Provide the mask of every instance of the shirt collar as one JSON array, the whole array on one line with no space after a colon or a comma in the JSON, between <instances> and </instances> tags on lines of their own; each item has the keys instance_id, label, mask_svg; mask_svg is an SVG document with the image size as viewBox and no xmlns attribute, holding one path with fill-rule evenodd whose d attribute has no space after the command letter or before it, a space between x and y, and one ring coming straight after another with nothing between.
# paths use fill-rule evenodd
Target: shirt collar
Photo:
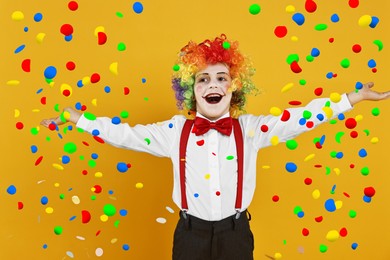
<instances>
[{"instance_id":1,"label":"shirt collar","mask_svg":"<svg viewBox=\"0 0 390 260\"><path fill-rule=\"evenodd\" d=\"M219 120L220 119L225 118L230 116L230 112L228 112L226 113L219 118L215 120L210 120L211 122L215 122ZM199 117L209 120L209 119L204 116L198 112L196 112L196 116Z\"/></svg>"}]
</instances>

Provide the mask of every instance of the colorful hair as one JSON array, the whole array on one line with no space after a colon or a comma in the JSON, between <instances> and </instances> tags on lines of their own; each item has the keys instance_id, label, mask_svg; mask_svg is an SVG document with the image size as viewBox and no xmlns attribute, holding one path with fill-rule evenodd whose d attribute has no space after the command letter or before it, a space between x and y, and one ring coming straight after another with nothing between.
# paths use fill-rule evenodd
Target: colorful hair
<instances>
[{"instance_id":1,"label":"colorful hair","mask_svg":"<svg viewBox=\"0 0 390 260\"><path fill-rule=\"evenodd\" d=\"M230 113L233 118L245 112L244 107L246 103L246 95L254 92L257 90L251 78L255 71L250 60L238 51L238 41L229 41L223 33L221 36L216 38L212 41L206 40L198 44L192 41L182 48L177 61L174 67L174 73L172 79L172 87L175 92L178 110L188 110L190 114L196 113L196 105L194 92L195 74L210 64L223 63L228 66L232 80L231 88L232 94L232 98L230 108Z\"/></svg>"}]
</instances>

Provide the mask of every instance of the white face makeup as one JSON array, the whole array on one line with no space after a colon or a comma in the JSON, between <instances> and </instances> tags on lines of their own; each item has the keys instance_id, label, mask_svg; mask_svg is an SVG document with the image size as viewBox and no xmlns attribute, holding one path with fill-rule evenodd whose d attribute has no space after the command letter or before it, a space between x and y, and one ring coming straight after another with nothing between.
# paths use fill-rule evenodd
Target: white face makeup
<instances>
[{"instance_id":1,"label":"white face makeup","mask_svg":"<svg viewBox=\"0 0 390 260\"><path fill-rule=\"evenodd\" d=\"M218 64L209 65L204 69L195 74L195 78L194 93L195 91L196 104L197 112L198 112L210 120L214 120L217 119L225 114L229 111L232 93L229 89L232 81L230 76L229 69L225 64L221 63L216 63Z\"/></svg>"}]
</instances>

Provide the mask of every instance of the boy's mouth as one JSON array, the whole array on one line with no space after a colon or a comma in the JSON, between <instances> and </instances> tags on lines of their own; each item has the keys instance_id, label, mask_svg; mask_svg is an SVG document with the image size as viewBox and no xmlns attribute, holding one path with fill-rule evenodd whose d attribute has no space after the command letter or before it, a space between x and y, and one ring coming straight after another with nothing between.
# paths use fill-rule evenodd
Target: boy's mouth
<instances>
[{"instance_id":1,"label":"boy's mouth","mask_svg":"<svg viewBox=\"0 0 390 260\"><path fill-rule=\"evenodd\" d=\"M223 96L220 94L216 93L212 93L210 94L209 94L203 97L205 99L207 103L212 104L216 104L220 102Z\"/></svg>"}]
</instances>

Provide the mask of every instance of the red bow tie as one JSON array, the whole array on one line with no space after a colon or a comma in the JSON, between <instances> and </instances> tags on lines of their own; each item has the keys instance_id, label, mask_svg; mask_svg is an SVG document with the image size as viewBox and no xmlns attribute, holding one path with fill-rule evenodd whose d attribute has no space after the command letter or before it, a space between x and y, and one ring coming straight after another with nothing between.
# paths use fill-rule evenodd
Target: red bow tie
<instances>
[{"instance_id":1,"label":"red bow tie","mask_svg":"<svg viewBox=\"0 0 390 260\"><path fill-rule=\"evenodd\" d=\"M207 133L211 128L216 130L225 135L230 136L230 135L232 131L232 118L230 117L223 118L215 122L211 122L208 120L200 117L196 117L194 121L194 127L193 131L197 136L200 135Z\"/></svg>"}]
</instances>

